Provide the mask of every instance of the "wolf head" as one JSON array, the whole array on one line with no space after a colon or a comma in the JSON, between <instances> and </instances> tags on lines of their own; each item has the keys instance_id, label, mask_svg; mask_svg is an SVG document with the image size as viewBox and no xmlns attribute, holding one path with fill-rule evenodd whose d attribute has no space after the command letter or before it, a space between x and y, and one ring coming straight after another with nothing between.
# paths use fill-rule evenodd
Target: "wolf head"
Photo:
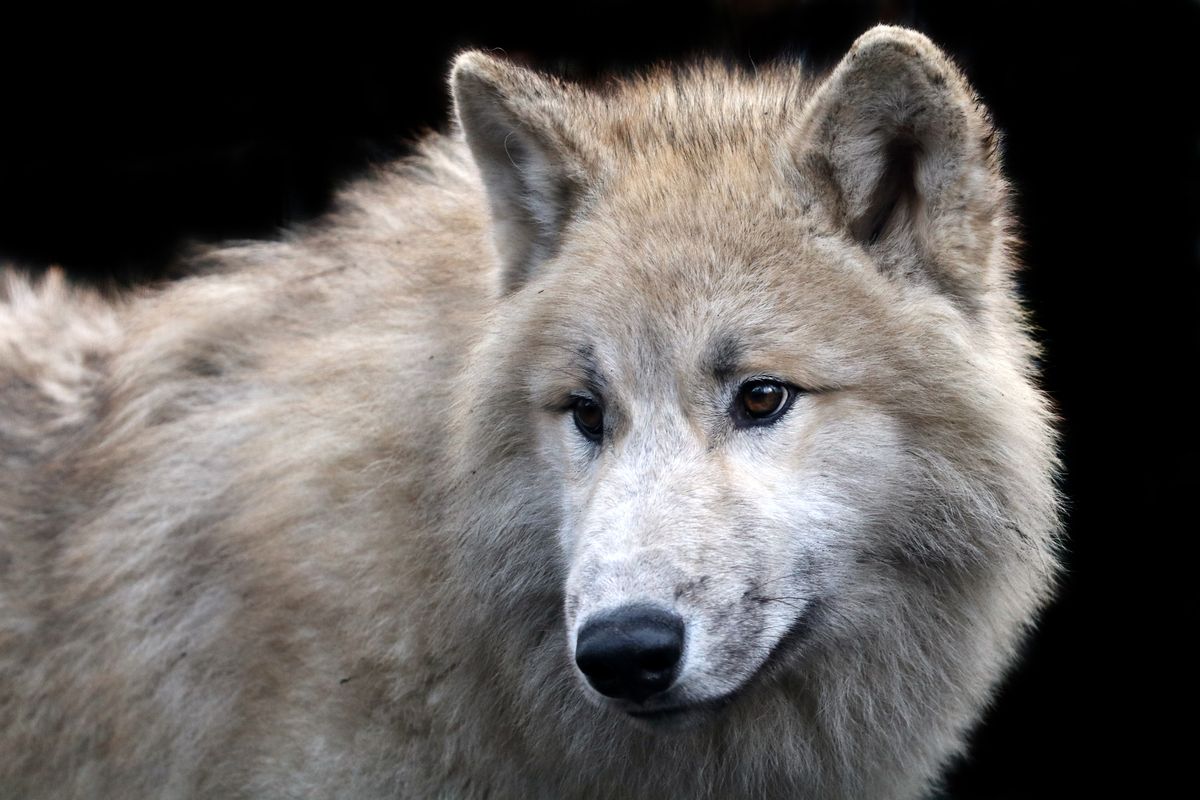
<instances>
[{"instance_id":1,"label":"wolf head","mask_svg":"<svg viewBox=\"0 0 1200 800\"><path fill-rule=\"evenodd\" d=\"M586 90L476 52L459 57L451 78L458 119L487 191L500 270L491 332L476 350L463 447L485 448L497 478L495 568L515 595L537 583L562 625L555 646L576 692L635 726L699 720L747 693L803 685L820 697L806 706L844 737L935 728L943 751L977 713L1046 592L1054 570L1054 443L1045 404L1031 379L1032 348L1015 295L1007 196L990 121L958 70L923 35L884 26L862 36L835 70L819 81L786 64L747 75L713 63Z\"/></svg>"}]
</instances>

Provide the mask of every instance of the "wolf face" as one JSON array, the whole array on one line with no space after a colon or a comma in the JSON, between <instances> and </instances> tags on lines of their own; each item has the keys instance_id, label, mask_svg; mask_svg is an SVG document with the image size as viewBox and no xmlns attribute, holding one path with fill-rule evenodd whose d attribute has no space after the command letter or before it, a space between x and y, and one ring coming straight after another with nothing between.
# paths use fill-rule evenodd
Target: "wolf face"
<instances>
[{"instance_id":1,"label":"wolf face","mask_svg":"<svg viewBox=\"0 0 1200 800\"><path fill-rule=\"evenodd\" d=\"M566 586L566 621L576 660L593 687L639 717L714 706L733 696L773 656L801 646L830 592L844 594L876 526L897 508L908 466L901 424L857 393L842 369L821 370L820 349L828 356L835 345L782 323L789 318L813 319L749 293L742 308L728 308L715 319L702 307L656 310L648 330L590 328L597 341L567 344L566 358L549 358L539 393L547 412L538 435L544 459L560 471L563 483L561 545L570 568ZM639 638L662 639L660 615L675 619L677 641L640 646ZM602 419L592 434L576 397L599 408ZM636 342L656 341L662 353L646 352ZM579 376L568 389L563 377Z\"/></svg>"},{"instance_id":2,"label":"wolf face","mask_svg":"<svg viewBox=\"0 0 1200 800\"><path fill-rule=\"evenodd\" d=\"M827 595L844 593L878 526L902 510L902 488L912 482L903 424L865 387L882 379L868 373L879 356L843 333L846 327L870 326L883 312L858 285L841 304L830 302L830 284L859 265L835 247L805 242L803 234L776 239L777 252L745 254L710 232L684 229L684 235L655 229L644 242L623 241L608 255L564 247L562 267L532 292L557 310L544 327L546 341L528 378L532 405L540 410L537 440L542 461L563 486L560 546L570 567L565 589L566 619L577 662L596 689L638 716L712 706L734 695L771 657L801 646ZM661 623L638 627L637 609L674 618L680 630L669 688L643 696L668 678L660 670L639 668L639 656L652 662L664 653L637 650L638 631L653 638ZM611 285L663 285L676 287L668 294L635 292L636 297L616 298ZM602 653L591 668L580 655L581 641ZM802 232L801 210L787 209ZM565 264L588 264L586 276Z\"/></svg>"},{"instance_id":3,"label":"wolf face","mask_svg":"<svg viewBox=\"0 0 1200 800\"><path fill-rule=\"evenodd\" d=\"M760 680L885 663L916 681L958 686L967 674L1002 663L1053 573L1053 446L1042 399L1028 379L1031 350L1013 294L1006 196L989 122L959 72L923 36L882 27L862 37L839 67L820 85L785 67L745 77L712 65L594 93L473 54L460 57L452 77L460 122L489 192L506 294L491 353L516 384L506 400L531 452L531 469L557 512L566 646L588 698L648 724L698 720Z\"/></svg>"}]
</instances>

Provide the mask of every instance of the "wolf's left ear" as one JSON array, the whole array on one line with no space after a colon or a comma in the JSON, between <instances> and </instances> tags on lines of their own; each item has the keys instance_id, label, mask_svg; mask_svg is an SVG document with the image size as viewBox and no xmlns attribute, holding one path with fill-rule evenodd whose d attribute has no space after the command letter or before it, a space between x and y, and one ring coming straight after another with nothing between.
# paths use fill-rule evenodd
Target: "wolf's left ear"
<instances>
[{"instance_id":1,"label":"wolf's left ear","mask_svg":"<svg viewBox=\"0 0 1200 800\"><path fill-rule=\"evenodd\" d=\"M503 263L503 291L507 293L521 287L538 264L556 252L562 229L580 196L586 172L584 159L567 135L568 124L577 89L477 51L462 54L454 61L450 81L458 121L485 184L495 232L497 249Z\"/></svg>"},{"instance_id":2,"label":"wolf's left ear","mask_svg":"<svg viewBox=\"0 0 1200 800\"><path fill-rule=\"evenodd\" d=\"M956 299L970 303L987 287L1002 239L1005 210L1005 184L1000 176L995 135L990 120L960 72L924 35L902 28L880 26L862 35L807 105L801 123L797 162L812 191L812 199L827 208L843 229L869 252L882 270L928 282Z\"/></svg>"}]
</instances>

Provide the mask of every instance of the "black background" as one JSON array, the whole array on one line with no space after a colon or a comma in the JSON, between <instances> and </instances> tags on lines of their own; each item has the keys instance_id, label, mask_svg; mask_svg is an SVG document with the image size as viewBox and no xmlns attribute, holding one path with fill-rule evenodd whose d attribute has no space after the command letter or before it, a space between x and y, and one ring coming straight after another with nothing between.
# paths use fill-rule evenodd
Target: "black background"
<instances>
[{"instance_id":1,"label":"black background","mask_svg":"<svg viewBox=\"0 0 1200 800\"><path fill-rule=\"evenodd\" d=\"M1081 3L749 1L683 3L490 4L482 11L459 3L340 16L290 10L270 20L211 9L83 17L63 9L56 19L25 20L4 11L0 26L0 259L34 270L60 263L75 278L108 286L162 280L172 257L187 241L266 236L321 213L338 183L401 153L423 128L445 129L449 106L443 83L450 57L467 45L501 49L511 57L582 80L695 54L720 54L746 64L799 54L812 66L832 66L857 35L878 20L919 27L957 59L1004 131L1006 166L1015 184L1026 240L1023 286L1046 348L1044 381L1062 416L1065 491L1071 501L1069 570L1062 591L974 739L971 755L950 774L944 796L958 798L1157 796L1186 764L1192 738L1194 602L1189 594L1192 539L1200 528L1182 512L1197 481L1193 378L1196 367L1200 191L1200 3Z\"/></svg>"}]
</instances>

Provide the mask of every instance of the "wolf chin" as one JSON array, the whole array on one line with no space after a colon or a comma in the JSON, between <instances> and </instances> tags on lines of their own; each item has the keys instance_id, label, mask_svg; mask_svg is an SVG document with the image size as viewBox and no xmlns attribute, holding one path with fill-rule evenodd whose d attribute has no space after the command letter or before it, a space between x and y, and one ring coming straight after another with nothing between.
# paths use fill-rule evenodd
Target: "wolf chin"
<instances>
[{"instance_id":1,"label":"wolf chin","mask_svg":"<svg viewBox=\"0 0 1200 800\"><path fill-rule=\"evenodd\" d=\"M452 135L426 138L418 153L345 190L331 217L270 242L234 244L196 255L190 279L113 301L71 287L55 272L36 283L7 274L0 315L0 797L912 798L929 789L964 743L1054 585L1058 515L1053 419L1035 381L1035 346L1014 288L1014 228L992 125L959 70L921 34L883 26L864 34L829 75L811 75L794 62L746 73L710 62L585 89L475 51L459 56L450 77L458 124Z\"/></svg>"}]
</instances>

